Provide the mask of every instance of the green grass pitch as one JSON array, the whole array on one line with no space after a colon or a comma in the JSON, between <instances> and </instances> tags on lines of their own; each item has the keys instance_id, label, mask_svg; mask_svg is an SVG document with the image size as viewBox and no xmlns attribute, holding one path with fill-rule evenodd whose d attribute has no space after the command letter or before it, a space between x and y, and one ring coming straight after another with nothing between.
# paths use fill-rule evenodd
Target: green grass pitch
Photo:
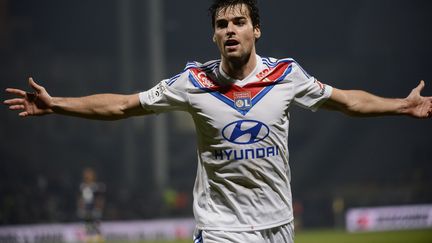
<instances>
[{"instance_id":1,"label":"green grass pitch","mask_svg":"<svg viewBox=\"0 0 432 243\"><path fill-rule=\"evenodd\" d=\"M332 231L328 230L322 231L309 231L299 232L296 237L295 243L432 243L432 229L427 230L422 230L400 231L379 232L359 233L349 233L342 231Z\"/></svg>"},{"instance_id":2,"label":"green grass pitch","mask_svg":"<svg viewBox=\"0 0 432 243\"><path fill-rule=\"evenodd\" d=\"M432 243L432 229L426 229L424 230L415 230L401 231L381 232L357 233L348 233L343 231L327 230L300 231L296 233L295 243ZM186 240L178 241L152 241L130 242L106 242L109 243L192 243L191 238Z\"/></svg>"}]
</instances>

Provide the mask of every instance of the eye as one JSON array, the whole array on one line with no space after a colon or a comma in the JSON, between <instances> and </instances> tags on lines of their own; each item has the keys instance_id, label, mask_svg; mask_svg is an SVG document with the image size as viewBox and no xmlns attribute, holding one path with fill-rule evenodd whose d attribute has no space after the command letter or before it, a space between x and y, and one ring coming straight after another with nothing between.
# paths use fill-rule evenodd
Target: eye
<instances>
[{"instance_id":1,"label":"eye","mask_svg":"<svg viewBox=\"0 0 432 243\"><path fill-rule=\"evenodd\" d=\"M234 22L235 25L240 26L240 27L245 25L247 24L247 20L243 18L238 18L240 19L236 19Z\"/></svg>"},{"instance_id":2,"label":"eye","mask_svg":"<svg viewBox=\"0 0 432 243\"><path fill-rule=\"evenodd\" d=\"M227 21L217 21L216 24L216 28L220 29L225 28L227 27L228 23Z\"/></svg>"}]
</instances>

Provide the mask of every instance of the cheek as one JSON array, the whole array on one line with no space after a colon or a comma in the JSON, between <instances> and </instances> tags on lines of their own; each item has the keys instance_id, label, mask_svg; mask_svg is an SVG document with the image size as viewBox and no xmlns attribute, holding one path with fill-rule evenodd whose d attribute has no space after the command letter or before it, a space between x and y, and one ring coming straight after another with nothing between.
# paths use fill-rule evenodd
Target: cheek
<instances>
[{"instance_id":1,"label":"cheek","mask_svg":"<svg viewBox=\"0 0 432 243\"><path fill-rule=\"evenodd\" d=\"M224 45L222 43L220 40L216 39L216 41L214 42L219 49L222 50Z\"/></svg>"},{"instance_id":2,"label":"cheek","mask_svg":"<svg viewBox=\"0 0 432 243\"><path fill-rule=\"evenodd\" d=\"M217 33L213 35L213 42L218 46L220 46L222 42L222 38Z\"/></svg>"},{"instance_id":3,"label":"cheek","mask_svg":"<svg viewBox=\"0 0 432 243\"><path fill-rule=\"evenodd\" d=\"M254 42L255 38L255 34L253 30L254 29L249 29L249 28L243 31L244 40L247 40L249 42Z\"/></svg>"},{"instance_id":4,"label":"cheek","mask_svg":"<svg viewBox=\"0 0 432 243\"><path fill-rule=\"evenodd\" d=\"M248 45L253 45L251 44L255 43L255 35L253 34L247 33L249 34L245 35L245 40Z\"/></svg>"}]
</instances>

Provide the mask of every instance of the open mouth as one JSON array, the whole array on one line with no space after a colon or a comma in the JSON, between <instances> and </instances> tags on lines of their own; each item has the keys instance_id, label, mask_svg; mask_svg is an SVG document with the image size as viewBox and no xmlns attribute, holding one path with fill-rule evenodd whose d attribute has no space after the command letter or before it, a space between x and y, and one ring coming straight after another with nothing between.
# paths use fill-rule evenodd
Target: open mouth
<instances>
[{"instance_id":1,"label":"open mouth","mask_svg":"<svg viewBox=\"0 0 432 243\"><path fill-rule=\"evenodd\" d=\"M233 40L228 40L225 42L225 46L231 47L234 46L238 45L240 43L236 40L235 40L231 39Z\"/></svg>"}]
</instances>

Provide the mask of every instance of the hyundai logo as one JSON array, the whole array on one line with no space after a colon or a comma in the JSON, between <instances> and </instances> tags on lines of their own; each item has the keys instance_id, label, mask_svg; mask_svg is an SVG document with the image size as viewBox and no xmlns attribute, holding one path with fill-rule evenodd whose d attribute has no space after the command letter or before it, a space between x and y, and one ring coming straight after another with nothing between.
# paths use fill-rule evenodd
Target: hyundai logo
<instances>
[{"instance_id":1,"label":"hyundai logo","mask_svg":"<svg viewBox=\"0 0 432 243\"><path fill-rule=\"evenodd\" d=\"M256 143L264 139L268 136L270 131L267 125L261 122L253 120L240 120L231 123L224 127L222 131L222 136L227 140L232 143L239 144L251 144Z\"/></svg>"}]
</instances>

